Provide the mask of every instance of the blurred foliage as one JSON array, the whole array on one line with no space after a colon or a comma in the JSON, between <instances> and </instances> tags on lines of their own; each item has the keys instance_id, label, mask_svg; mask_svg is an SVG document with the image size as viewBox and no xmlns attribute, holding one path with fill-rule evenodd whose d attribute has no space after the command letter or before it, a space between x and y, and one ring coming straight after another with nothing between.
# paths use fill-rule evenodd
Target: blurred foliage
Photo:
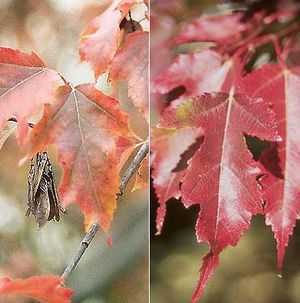
<instances>
[{"instance_id":1,"label":"blurred foliage","mask_svg":"<svg viewBox=\"0 0 300 303\"><path fill-rule=\"evenodd\" d=\"M84 234L83 219L77 206L72 205L59 223L49 222L43 229L38 230L33 217L25 217L27 198L27 174L29 163L19 166L19 161L24 155L17 145L15 138L11 136L0 151L0 276L9 276L13 278L20 278L43 273L61 274L64 268L77 249ZM112 248L107 243L107 236L99 232L92 244L83 257L78 267L70 277L69 286L75 289L74 302L91 303L148 302L148 196L146 190L140 190L133 193L127 193L120 203L111 234L113 242ZM106 0L97 1L65 0L1 0L0 5L0 46L16 48L26 51L34 51L45 61L48 66L57 70L64 75L66 79L74 84L94 81L93 73L87 63L80 63L78 52L79 35L88 22L105 8L110 1ZM0 298L0 303L28 303L34 301L18 298ZM55 167L57 184L61 173L56 164L55 150L50 150L50 157ZM97 85L107 93L111 92L104 75ZM143 131L145 125L138 125L135 119L135 128L140 130L139 135L146 137ZM118 97L127 99L127 92L122 92Z\"/></svg>"},{"instance_id":2,"label":"blurred foliage","mask_svg":"<svg viewBox=\"0 0 300 303\"><path fill-rule=\"evenodd\" d=\"M220 265L207 287L201 303L230 303L234 302L265 303L300 303L300 265L299 261L300 249L300 227L298 223L289 244L282 273L276 272L276 244L270 227L266 227L263 216L255 216L252 222L250 229L241 239L236 247L229 247L221 254ZM175 198L168 202L167 216L161 236L156 236L155 222L156 210L158 206L157 199L153 188L151 188L151 245L150 249L151 261L151 275L150 279L151 289L151 303L158 303L170 302L175 303L189 302L199 276L199 271L201 264L201 259L208 251L208 247L204 244L197 244L194 228L197 218L199 209L194 207L187 209ZM203 12L213 13L228 8L229 1L195 1L189 0L177 1L170 0L166 1L152 1L152 13L155 13L156 18L167 19L170 24L174 24L172 30L173 36L183 22L198 16ZM255 158L267 144L252 137L247 137L247 143ZM178 52L200 51L197 45L184 45L179 49L173 50L173 55ZM269 52L267 60L272 61L272 49L261 48L259 53ZM153 115L151 119L156 125L158 113L152 109ZM250 62L249 66L253 67L254 62ZM237 1L240 5L244 1ZM271 1L258 1L262 2L273 2Z\"/></svg>"}]
</instances>

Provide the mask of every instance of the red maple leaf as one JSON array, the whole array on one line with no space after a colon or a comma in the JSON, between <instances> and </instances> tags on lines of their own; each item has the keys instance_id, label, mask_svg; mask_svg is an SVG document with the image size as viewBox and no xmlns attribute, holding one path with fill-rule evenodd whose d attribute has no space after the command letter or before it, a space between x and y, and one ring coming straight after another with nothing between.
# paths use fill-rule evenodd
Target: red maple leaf
<instances>
[{"instance_id":1,"label":"red maple leaf","mask_svg":"<svg viewBox=\"0 0 300 303\"><path fill-rule=\"evenodd\" d=\"M14 49L0 48L0 130L6 125L8 119L15 117L18 121L18 137L21 142L23 140L28 130L28 119L42 110L44 104L50 104L55 102L55 94L58 87L65 84L58 73L46 67L39 57L35 53L27 54Z\"/></svg>"},{"instance_id":2,"label":"red maple leaf","mask_svg":"<svg viewBox=\"0 0 300 303\"><path fill-rule=\"evenodd\" d=\"M162 206L158 211L158 218L163 218L166 200L169 196L164 193L170 191L170 183L165 181L180 175L181 186L178 195L186 207L193 205L200 205L200 211L196 226L196 234L199 242L207 242L210 246L210 252L204 259L199 283L193 297L193 302L197 301L201 296L205 285L217 266L219 253L228 245L236 245L242 233L248 229L252 216L263 211L256 178L259 173L259 168L247 148L245 141L244 134L255 136L265 139L274 141L279 139L276 129L275 117L268 103L264 102L262 98L250 98L245 95L229 93L207 94L200 97L190 98L177 102L165 111L159 127L167 131L172 128L174 132L187 128L198 128L198 137L203 131L204 141L198 145L184 165L177 167L180 153L183 154L181 143L176 147L170 140L174 140L174 135L170 136L167 144L181 151L174 153L174 149L169 149L162 155L160 146L155 139L152 148L155 154L161 155L153 163L157 175L164 178L155 178L155 187L160 198L159 202ZM158 231L162 228L158 219ZM171 157L173 161L166 160L167 157ZM188 146L191 141L182 146ZM167 164L161 166L162 161Z\"/></svg>"},{"instance_id":3,"label":"red maple leaf","mask_svg":"<svg viewBox=\"0 0 300 303\"><path fill-rule=\"evenodd\" d=\"M65 288L63 285L63 281L60 277L56 276L48 275L50 276L33 276L26 279L11 279L6 277L4 278L0 278L0 296L13 295L18 295L27 297L35 299L43 303L71 303L71 299L73 292L73 290L69 288Z\"/></svg>"},{"instance_id":4,"label":"red maple leaf","mask_svg":"<svg viewBox=\"0 0 300 303\"><path fill-rule=\"evenodd\" d=\"M58 101L55 107L46 106L43 118L34 128L31 132L31 154L44 149L50 144L55 144L58 149L58 157L63 170L63 175L60 187L60 195L65 205L74 202L78 203L85 217L85 223L88 224L98 221L105 231L109 228L116 205L116 196L119 184L119 166L120 158L124 150L132 145L134 141L128 128L127 117L119 108L118 102L114 99L103 94L92 85L86 84L73 88L66 86L61 89L57 97Z\"/></svg>"},{"instance_id":5,"label":"red maple leaf","mask_svg":"<svg viewBox=\"0 0 300 303\"><path fill-rule=\"evenodd\" d=\"M118 51L113 59L110 71L110 77L113 81L120 80L128 80L128 93L135 106L144 113L148 120L148 81L148 45L149 33L138 31L128 34L122 47Z\"/></svg>"},{"instance_id":6,"label":"red maple leaf","mask_svg":"<svg viewBox=\"0 0 300 303\"><path fill-rule=\"evenodd\" d=\"M261 161L267 170L265 172L266 176L262 179L263 191L263 196L266 202L265 208L266 224L271 225L277 244L277 258L279 271L281 270L286 248L288 244L289 237L292 235L296 220L300 215L300 190L299 188L300 180L297 167L300 165L300 138L298 130L298 124L300 112L300 82L299 69L293 70L280 66L280 64L266 64L259 69L255 70L242 80L239 86L240 91L247 94L252 97L262 97L268 102L272 102L279 124L279 134L282 138L282 141L272 145L269 149L262 154Z\"/></svg>"},{"instance_id":7,"label":"red maple leaf","mask_svg":"<svg viewBox=\"0 0 300 303\"><path fill-rule=\"evenodd\" d=\"M93 19L88 25L81 35L80 48L80 53L81 59L90 62L97 77L107 69L119 47L121 36L120 24L123 18L125 17L132 6L137 3L137 0L114 0L110 6L100 15Z\"/></svg>"}]
</instances>

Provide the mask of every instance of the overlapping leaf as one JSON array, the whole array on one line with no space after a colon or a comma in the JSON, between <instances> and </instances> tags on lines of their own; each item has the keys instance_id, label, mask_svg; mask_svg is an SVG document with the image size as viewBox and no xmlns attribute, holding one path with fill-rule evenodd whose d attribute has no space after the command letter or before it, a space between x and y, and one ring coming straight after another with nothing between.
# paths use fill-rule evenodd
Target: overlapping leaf
<instances>
[{"instance_id":1,"label":"overlapping leaf","mask_svg":"<svg viewBox=\"0 0 300 303\"><path fill-rule=\"evenodd\" d=\"M98 76L105 71L111 62L120 44L121 35L120 24L123 18L127 15L130 8L137 3L137 0L114 0L110 6L103 13L92 20L82 34L80 44L80 53L81 59L89 62L92 66L96 76Z\"/></svg>"},{"instance_id":2,"label":"overlapping leaf","mask_svg":"<svg viewBox=\"0 0 300 303\"><path fill-rule=\"evenodd\" d=\"M6 125L8 119L15 117L18 121L18 137L21 142L28 131L28 119L43 109L43 104L50 104L55 102L55 92L58 87L65 84L57 72L47 68L38 56L34 53L30 54L23 53L17 50L4 48L0 48L0 130Z\"/></svg>"},{"instance_id":3,"label":"overlapping leaf","mask_svg":"<svg viewBox=\"0 0 300 303\"><path fill-rule=\"evenodd\" d=\"M175 39L177 44L196 41L208 41L215 42L219 44L228 43L233 43L240 39L243 33L244 32L249 29L250 23L241 23L242 13L232 13L234 14L214 15L204 15L196 19L189 23L185 24L180 32Z\"/></svg>"},{"instance_id":4,"label":"overlapping leaf","mask_svg":"<svg viewBox=\"0 0 300 303\"><path fill-rule=\"evenodd\" d=\"M109 228L116 205L116 196L119 184L119 163L122 152L132 144L130 133L127 126L127 116L119 108L118 102L114 99L103 94L92 86L87 84L71 88L67 86L61 88L57 97L58 101L55 107L46 106L43 118L34 128L31 133L31 153L44 149L50 144L56 144L58 151L59 162L63 168L63 176L60 186L60 197L66 205L73 202L78 203L85 217L85 221L87 225L97 220L105 231Z\"/></svg>"},{"instance_id":5,"label":"overlapping leaf","mask_svg":"<svg viewBox=\"0 0 300 303\"><path fill-rule=\"evenodd\" d=\"M186 89L185 96L192 96L199 95L205 92L211 92L220 91L223 85L231 67L232 67L232 63L230 60L223 62L222 56L216 52L209 49L199 53L185 54L179 55L170 66L155 79L153 86L152 91L161 94L165 94L177 87L183 86Z\"/></svg>"},{"instance_id":6,"label":"overlapping leaf","mask_svg":"<svg viewBox=\"0 0 300 303\"><path fill-rule=\"evenodd\" d=\"M13 280L9 278L0 278L0 298L3 297L4 298L8 295L24 296L30 298L37 300L42 303L71 303L71 298L73 293L72 289L63 287L63 282L61 278L57 276L35 276L25 279L17 279Z\"/></svg>"},{"instance_id":7,"label":"overlapping leaf","mask_svg":"<svg viewBox=\"0 0 300 303\"><path fill-rule=\"evenodd\" d=\"M276 130L275 116L268 104L264 102L262 98L250 98L245 95L217 93L219 94L208 94L178 102L165 111L159 130L160 134L154 141L152 148L155 156L154 167L154 184L158 194L161 207L158 211L158 232L160 229L165 210L166 199L170 198L168 194L180 196L185 206L200 205L200 211L196 226L196 234L199 242L207 242L210 246L210 252L204 259L199 283L193 297L193 303L201 297L205 284L217 266L219 253L228 245L236 245L242 233L248 229L252 215L262 213L263 209L256 180L259 173L259 169L247 148L244 137L244 133L265 139L274 141L279 139ZM198 129L197 137L203 132L204 138L203 143L197 146L184 165L177 167L179 159L193 142L193 135L194 129ZM184 145L180 142L177 146L171 141L175 139L178 132L182 132L186 127L190 134ZM165 149L165 155L160 157L163 146L173 146L172 150ZM175 183L175 188L173 181L176 177L180 177ZM170 136L164 136L173 129ZM170 157L172 161L166 158Z\"/></svg>"},{"instance_id":8,"label":"overlapping leaf","mask_svg":"<svg viewBox=\"0 0 300 303\"><path fill-rule=\"evenodd\" d=\"M283 140L281 142L274 144L266 151L262 154L261 161L266 169L266 175L262 180L264 198L266 202L265 208L266 224L271 226L277 242L277 252L278 268L281 270L286 247L290 236L296 223L296 219L300 217L300 177L298 172L300 168L300 138L298 128L299 128L300 106L300 77L296 70L292 71L282 67L278 64L266 64L261 68L249 74L241 83L239 89L250 96L263 98L267 101L273 103L279 124L279 133Z\"/></svg>"},{"instance_id":9,"label":"overlapping leaf","mask_svg":"<svg viewBox=\"0 0 300 303\"><path fill-rule=\"evenodd\" d=\"M137 31L127 35L124 45L118 51L113 59L110 71L110 77L113 81L120 80L128 80L128 94L137 108L145 114L146 118L148 118L148 96L149 94L148 89L149 85L148 72L148 48L149 34L146 32Z\"/></svg>"}]
</instances>

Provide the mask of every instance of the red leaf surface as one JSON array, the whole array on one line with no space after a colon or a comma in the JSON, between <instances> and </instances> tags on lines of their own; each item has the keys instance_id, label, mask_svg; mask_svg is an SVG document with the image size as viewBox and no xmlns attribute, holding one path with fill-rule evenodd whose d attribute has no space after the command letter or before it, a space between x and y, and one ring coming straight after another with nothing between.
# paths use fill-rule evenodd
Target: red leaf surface
<instances>
[{"instance_id":1,"label":"red leaf surface","mask_svg":"<svg viewBox=\"0 0 300 303\"><path fill-rule=\"evenodd\" d=\"M219 44L228 43L228 42L233 43L240 39L243 32L249 28L249 23L242 23L240 20L242 16L242 13L232 13L234 14L214 15L204 15L196 19L189 23L185 24L180 32L175 39L175 42L179 44L184 43L196 41L208 41L215 42Z\"/></svg>"},{"instance_id":2,"label":"red leaf surface","mask_svg":"<svg viewBox=\"0 0 300 303\"><path fill-rule=\"evenodd\" d=\"M292 71L282 67L278 64L268 64L251 73L243 80L239 87L240 91L244 92L253 97L261 97L274 104L274 108L279 124L279 135L282 137L283 141L272 145L270 149L263 153L261 160L266 168L266 177L262 179L263 189L263 196L266 202L265 208L266 224L271 225L277 244L277 259L279 271L281 270L286 249L290 235L292 235L296 220L300 215L300 178L298 172L300 168L300 137L298 129L299 125L300 107L300 80L299 71Z\"/></svg>"},{"instance_id":3,"label":"red leaf surface","mask_svg":"<svg viewBox=\"0 0 300 303\"><path fill-rule=\"evenodd\" d=\"M73 289L63 287L63 281L60 277L56 276L48 275L50 276L35 276L25 279L17 279L13 280L9 278L0 278L0 297L8 295L18 295L27 297L38 300L39 302L46 303L71 303L71 298L73 293Z\"/></svg>"},{"instance_id":4,"label":"red leaf surface","mask_svg":"<svg viewBox=\"0 0 300 303\"><path fill-rule=\"evenodd\" d=\"M119 26L123 18L127 15L130 8L137 3L137 0L114 0L110 6L100 15L93 19L88 25L81 35L80 48L80 52L81 60L89 61L92 66L96 76L98 76L102 73L105 72L114 56L119 46L121 37L121 31Z\"/></svg>"},{"instance_id":5,"label":"red leaf surface","mask_svg":"<svg viewBox=\"0 0 300 303\"><path fill-rule=\"evenodd\" d=\"M156 175L154 184L159 198L160 207L158 211L158 232L161 228L161 221L164 216L166 199L170 197L167 193L170 189L170 181L177 177L175 189L170 194L180 196L185 206L199 205L200 209L196 227L196 234L199 242L207 242L210 247L210 253L205 257L198 286L194 294L193 303L201 297L203 289L208 279L213 273L217 265L219 253L228 245L236 245L242 233L248 229L252 216L258 213L262 213L263 209L256 180L259 170L257 163L253 160L245 142L244 134L255 136L265 139L274 141L279 139L276 129L275 116L268 104L261 98L250 98L244 95L219 93L217 94L208 94L178 102L165 111L160 126L162 134L172 128L174 133L185 128L198 129L198 136L203 132L204 140L190 156L182 167L177 167L179 158L185 151L181 142L177 145L171 142L175 135L171 135L165 144L159 135L152 146L155 157L153 164ZM162 150L161 149L169 144L175 149L166 149L162 157ZM174 161L168 161L166 157L171 157ZM190 146L192 140L184 146ZM180 181L181 187L176 186ZM159 179L159 175L164 177Z\"/></svg>"},{"instance_id":6,"label":"red leaf surface","mask_svg":"<svg viewBox=\"0 0 300 303\"><path fill-rule=\"evenodd\" d=\"M59 101L55 107L46 106L43 118L34 128L31 133L31 153L44 149L50 144L57 145L59 162L63 168L63 175L60 187L60 195L65 205L74 202L78 203L85 217L85 225L98 221L104 230L109 229L116 205L116 196L119 184L119 163L122 152L133 143L128 128L126 114L120 111L118 102L114 99L103 94L90 84L77 86L74 90L67 85L62 89L57 97Z\"/></svg>"},{"instance_id":7,"label":"red leaf surface","mask_svg":"<svg viewBox=\"0 0 300 303\"><path fill-rule=\"evenodd\" d=\"M29 54L23 53L17 50L4 48L0 48L0 130L6 125L8 119L14 117L18 120L18 134L19 140L23 140L28 129L28 119L39 112L43 109L43 104L50 104L55 102L55 94L58 87L65 84L56 71L48 69L35 53Z\"/></svg>"},{"instance_id":8,"label":"red leaf surface","mask_svg":"<svg viewBox=\"0 0 300 303\"><path fill-rule=\"evenodd\" d=\"M224 63L222 57L216 52L209 49L199 53L187 54L182 54L177 57L167 70L163 72L155 79L152 91L155 93L165 94L177 87L184 86L186 90L185 96L192 96L199 95L205 92L211 92L220 91L223 84L229 71L232 66L232 62L229 60Z\"/></svg>"},{"instance_id":9,"label":"red leaf surface","mask_svg":"<svg viewBox=\"0 0 300 303\"><path fill-rule=\"evenodd\" d=\"M137 108L143 112L148 120L148 94L149 96L148 88L149 84L148 73L148 63L149 33L137 31L127 35L123 46L118 51L112 62L110 73L110 77L113 81L120 80L128 80L128 93L134 104Z\"/></svg>"}]
</instances>

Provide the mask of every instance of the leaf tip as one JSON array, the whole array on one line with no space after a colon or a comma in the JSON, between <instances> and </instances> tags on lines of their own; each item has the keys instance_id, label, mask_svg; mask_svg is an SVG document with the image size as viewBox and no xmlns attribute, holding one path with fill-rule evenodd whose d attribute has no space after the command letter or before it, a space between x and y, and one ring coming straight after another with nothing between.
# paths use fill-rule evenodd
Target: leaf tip
<instances>
[{"instance_id":1,"label":"leaf tip","mask_svg":"<svg viewBox=\"0 0 300 303\"><path fill-rule=\"evenodd\" d=\"M215 254L211 251L203 258L203 261L200 272L200 278L198 282L197 286L192 296L192 298L191 302L194 303L198 303L202 296L203 296L204 290L210 278L211 278L215 271L218 265L219 261L219 256Z\"/></svg>"},{"instance_id":2,"label":"leaf tip","mask_svg":"<svg viewBox=\"0 0 300 303\"><path fill-rule=\"evenodd\" d=\"M164 205L160 205L157 210L156 225L156 230L157 230L155 235L160 235L162 230L165 218L166 212L166 206Z\"/></svg>"}]
</instances>

